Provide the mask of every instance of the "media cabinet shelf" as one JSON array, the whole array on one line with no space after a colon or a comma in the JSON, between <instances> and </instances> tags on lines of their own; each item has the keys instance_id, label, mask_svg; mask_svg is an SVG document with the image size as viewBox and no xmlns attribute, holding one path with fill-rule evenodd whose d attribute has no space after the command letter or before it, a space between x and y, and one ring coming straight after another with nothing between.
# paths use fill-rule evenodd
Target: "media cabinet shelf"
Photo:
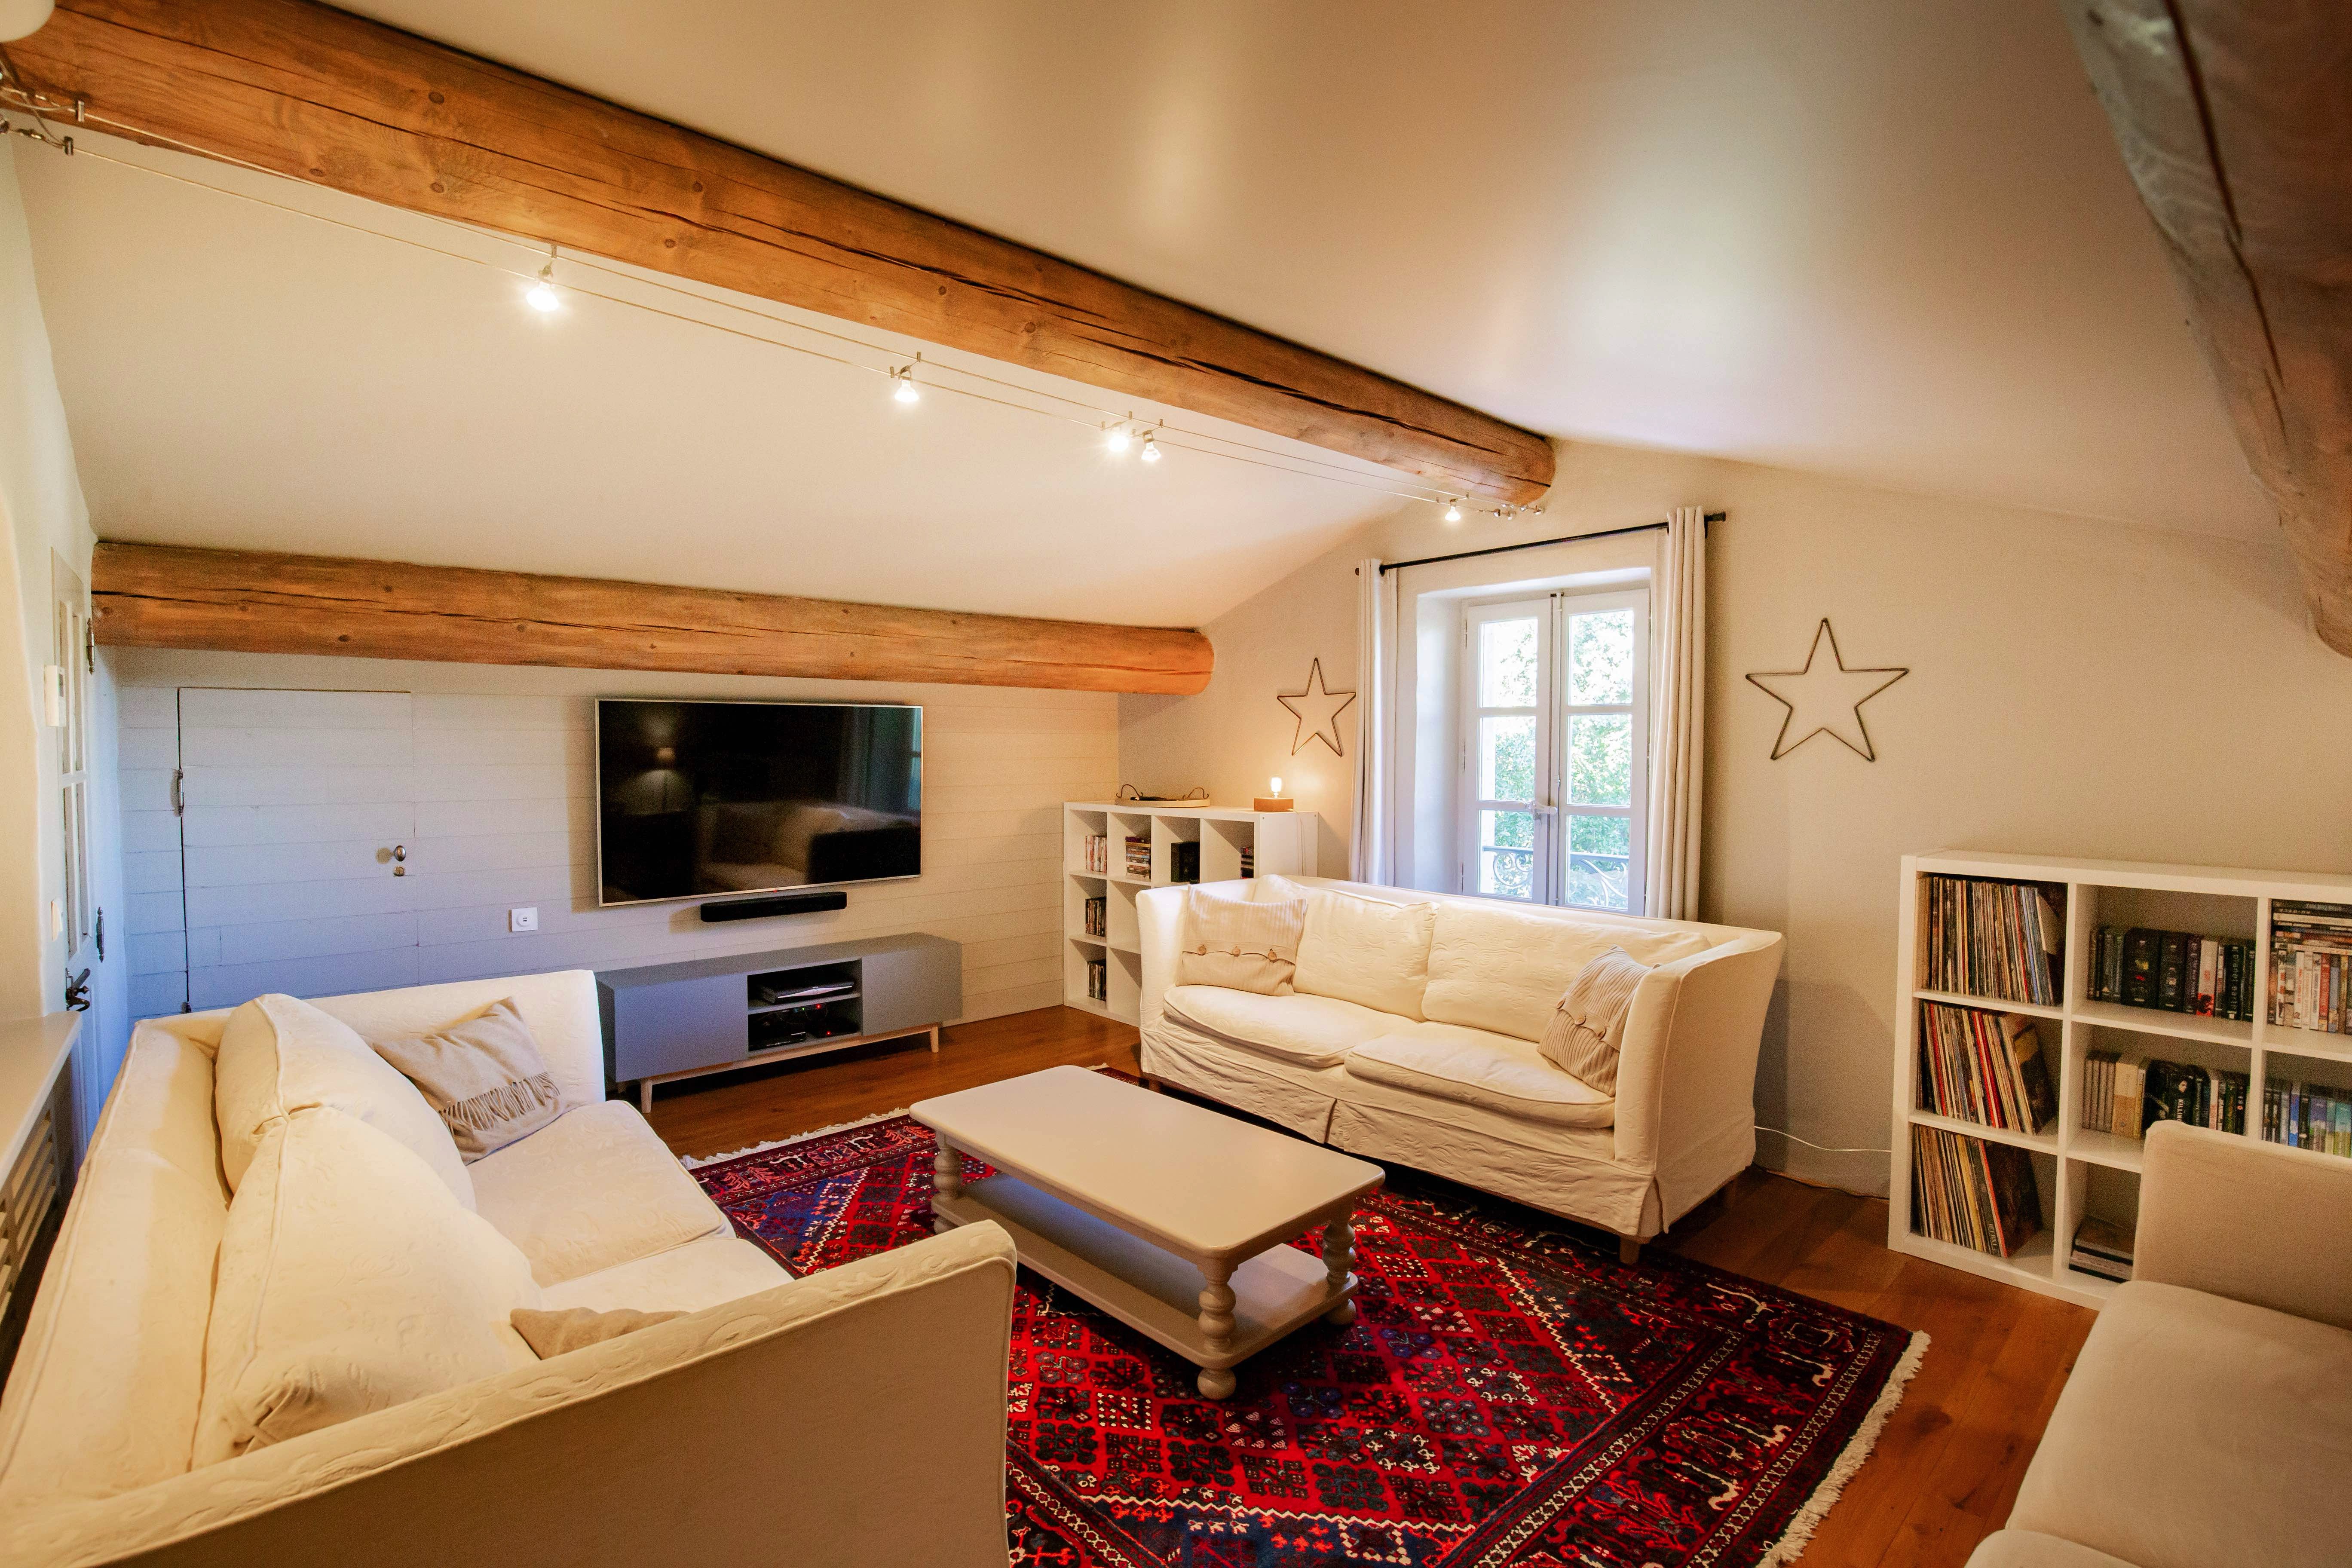
<instances>
[{"instance_id":1,"label":"media cabinet shelf","mask_svg":"<svg viewBox=\"0 0 2352 1568\"><path fill-rule=\"evenodd\" d=\"M596 974L608 1077L617 1084L636 1084L641 1109L648 1110L657 1083L753 1067L918 1033L929 1033L931 1050L939 1050L940 1026L962 1014L961 944L919 933L604 971ZM845 978L846 991L772 1004L756 1000L761 984L783 987ZM806 1014L833 1027L826 1033L761 1042L764 1021Z\"/></svg>"},{"instance_id":2,"label":"media cabinet shelf","mask_svg":"<svg viewBox=\"0 0 2352 1568\"><path fill-rule=\"evenodd\" d=\"M1316 876L1318 816L1308 812L1265 812L1192 802L1066 802L1065 806L1065 1003L1073 1008L1132 1024L1139 1020L1140 977L1139 929L1135 900L1142 889L1176 884L1180 845L1197 845L1197 877L1183 879L1211 882L1239 879L1245 852L1255 873ZM1150 841L1151 875L1133 877L1125 871L1125 840L1131 836ZM1108 837L1108 867L1101 871L1086 868L1085 838L1097 835ZM1106 931L1098 935L1087 933L1085 903L1097 896L1106 900ZM1088 963L1104 963L1108 996L1098 1000L1088 995Z\"/></svg>"},{"instance_id":3,"label":"media cabinet shelf","mask_svg":"<svg viewBox=\"0 0 2352 1568\"><path fill-rule=\"evenodd\" d=\"M2297 1062L2327 1063L2352 1084L2352 1036L2315 1033L2261 1021L2271 994L2269 934L2273 900L2352 904L2352 876L1949 851L1905 857L1902 862L1888 1245L1895 1250L2096 1308L2116 1287L2066 1263L2075 1228L2084 1217L2136 1218L2143 1141L2080 1126L2087 1051L2114 1048L2136 1058L2168 1058L2249 1075L2245 1137L2261 1139L2265 1084L2298 1079ZM2053 1007L1927 989L1916 984L1927 971L1924 879L1939 876L2061 885L2066 894L2060 1003ZM1918 1029L1923 1002L2027 1015L2040 1021L2042 1048L2054 1070L2057 1114L2040 1133L2002 1131L1921 1110ZM1912 1229L1912 1129L1933 1127L2028 1150L2042 1209L2043 1229L2009 1259L1927 1237ZM2253 1021L2234 1020L2091 1000L2089 994L2092 938L2101 924L2144 925L2252 940L2255 946Z\"/></svg>"}]
</instances>

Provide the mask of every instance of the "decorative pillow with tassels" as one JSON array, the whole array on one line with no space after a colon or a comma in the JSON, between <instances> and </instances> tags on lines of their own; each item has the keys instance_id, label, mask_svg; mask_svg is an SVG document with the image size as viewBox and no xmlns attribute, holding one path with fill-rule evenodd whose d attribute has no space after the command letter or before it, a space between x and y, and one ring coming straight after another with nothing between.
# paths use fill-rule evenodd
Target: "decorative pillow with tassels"
<instances>
[{"instance_id":1,"label":"decorative pillow with tassels","mask_svg":"<svg viewBox=\"0 0 2352 1568\"><path fill-rule=\"evenodd\" d=\"M495 1004L481 1015L420 1036L368 1042L378 1054L415 1083L447 1127L463 1160L470 1163L551 1123L567 1108L530 1031L509 999Z\"/></svg>"}]
</instances>

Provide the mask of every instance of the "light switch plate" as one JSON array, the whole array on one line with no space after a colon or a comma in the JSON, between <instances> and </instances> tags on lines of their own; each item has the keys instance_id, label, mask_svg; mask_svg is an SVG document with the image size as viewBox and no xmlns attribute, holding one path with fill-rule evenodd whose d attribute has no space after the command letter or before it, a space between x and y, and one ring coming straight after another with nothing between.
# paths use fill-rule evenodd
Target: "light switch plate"
<instances>
[{"instance_id":1,"label":"light switch plate","mask_svg":"<svg viewBox=\"0 0 2352 1568\"><path fill-rule=\"evenodd\" d=\"M536 907L518 907L509 909L509 933L533 932L539 929L539 912Z\"/></svg>"}]
</instances>

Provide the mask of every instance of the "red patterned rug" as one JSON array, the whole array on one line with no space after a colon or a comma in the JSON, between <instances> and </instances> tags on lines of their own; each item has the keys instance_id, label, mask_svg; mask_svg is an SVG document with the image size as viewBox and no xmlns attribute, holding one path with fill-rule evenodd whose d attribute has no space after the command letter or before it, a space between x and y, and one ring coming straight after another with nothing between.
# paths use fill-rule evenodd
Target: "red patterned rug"
<instances>
[{"instance_id":1,"label":"red patterned rug","mask_svg":"<svg viewBox=\"0 0 2352 1568\"><path fill-rule=\"evenodd\" d=\"M1867 1451L1925 1348L1926 1336L1664 1255L1629 1268L1588 1236L1549 1228L1538 1212L1394 1171L1357 1215L1360 1317L1346 1330L1311 1324L1238 1368L1238 1392L1223 1404L1197 1397L1192 1366L1025 1269L1013 1322L1009 1484L1013 1563L1027 1568L1752 1568L1790 1561ZM925 1128L897 1116L703 1164L695 1173L721 1207L797 1277L928 1237L933 1140Z\"/></svg>"}]
</instances>

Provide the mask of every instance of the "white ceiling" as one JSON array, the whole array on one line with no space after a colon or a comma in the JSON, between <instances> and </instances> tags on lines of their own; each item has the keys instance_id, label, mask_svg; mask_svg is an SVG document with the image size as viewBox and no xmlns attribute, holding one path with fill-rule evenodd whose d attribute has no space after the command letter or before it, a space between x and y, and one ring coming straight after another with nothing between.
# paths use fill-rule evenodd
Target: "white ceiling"
<instances>
[{"instance_id":1,"label":"white ceiling","mask_svg":"<svg viewBox=\"0 0 2352 1568\"><path fill-rule=\"evenodd\" d=\"M960 218L1356 361L1555 436L1696 450L1932 492L2256 537L2273 531L2191 342L2157 245L2050 0L1595 0L1583 4L1322 0L1123 8L1090 4L743 5L738 0L376 0L352 8ZM123 169L19 151L45 307L94 518L102 535L304 549L1121 620L1199 623L1394 502L1376 493L1177 453L1154 471L1102 458L1088 431L981 405L893 409L870 376L585 300L551 323L517 310L508 278ZM310 207L448 244L446 228L317 192Z\"/></svg>"}]
</instances>

